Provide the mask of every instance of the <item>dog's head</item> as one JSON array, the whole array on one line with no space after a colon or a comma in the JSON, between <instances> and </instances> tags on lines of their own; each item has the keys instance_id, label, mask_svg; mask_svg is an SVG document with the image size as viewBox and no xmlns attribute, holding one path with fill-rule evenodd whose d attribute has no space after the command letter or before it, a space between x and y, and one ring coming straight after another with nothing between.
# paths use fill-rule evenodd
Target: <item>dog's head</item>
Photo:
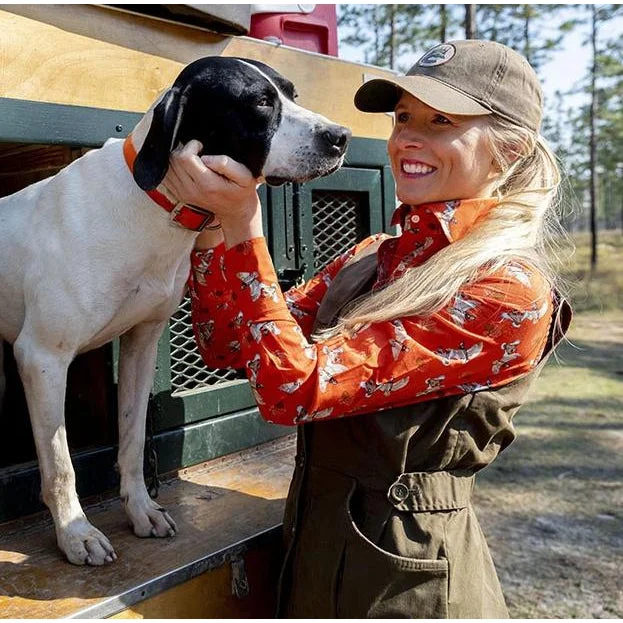
<instances>
[{"instance_id":1,"label":"dog's head","mask_svg":"<svg viewBox=\"0 0 623 623\"><path fill-rule=\"evenodd\" d=\"M294 102L295 92L293 84L269 66L253 60L221 57L208 57L196 61L187 66L151 111L151 122L134 164L134 179L143 190L152 190L158 186L167 172L170 152L180 143L184 144L194 138L204 145L203 155L224 154L244 164L255 177L264 177L269 184L277 184L289 181L303 182L332 172L341 166L351 133L347 128L334 124L324 117L301 107Z\"/></svg>"}]
</instances>

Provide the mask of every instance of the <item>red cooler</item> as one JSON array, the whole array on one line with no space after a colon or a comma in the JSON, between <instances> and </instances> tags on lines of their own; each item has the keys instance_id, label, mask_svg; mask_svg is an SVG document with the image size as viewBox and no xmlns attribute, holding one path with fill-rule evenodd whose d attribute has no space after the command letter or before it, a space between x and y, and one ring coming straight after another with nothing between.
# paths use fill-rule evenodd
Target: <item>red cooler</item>
<instances>
[{"instance_id":1,"label":"red cooler","mask_svg":"<svg viewBox=\"0 0 623 623\"><path fill-rule=\"evenodd\" d=\"M259 39L286 45L297 48L328 55L337 56L338 52L337 37L337 26L336 5L332 4L315 5L309 4L276 5L251 5L251 20L249 36Z\"/></svg>"}]
</instances>

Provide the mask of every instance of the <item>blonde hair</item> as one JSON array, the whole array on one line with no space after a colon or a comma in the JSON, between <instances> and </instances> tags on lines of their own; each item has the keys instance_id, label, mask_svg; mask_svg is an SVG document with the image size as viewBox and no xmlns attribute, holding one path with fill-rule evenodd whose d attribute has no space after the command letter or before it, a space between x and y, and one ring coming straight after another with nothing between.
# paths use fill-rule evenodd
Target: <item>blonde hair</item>
<instances>
[{"instance_id":1,"label":"blonde hair","mask_svg":"<svg viewBox=\"0 0 623 623\"><path fill-rule=\"evenodd\" d=\"M407 270L402 276L381 289L358 298L349 305L334 327L321 332L315 338L321 341L340 333L350 334L362 325L409 316L428 316L446 306L464 285L495 272L512 259L524 259L539 270L554 288L556 281L556 239L563 231L556 214L558 191L561 178L556 158L543 137L492 114L485 130L491 153L500 171L495 188L498 204L462 238L440 250L421 265Z\"/></svg>"}]
</instances>

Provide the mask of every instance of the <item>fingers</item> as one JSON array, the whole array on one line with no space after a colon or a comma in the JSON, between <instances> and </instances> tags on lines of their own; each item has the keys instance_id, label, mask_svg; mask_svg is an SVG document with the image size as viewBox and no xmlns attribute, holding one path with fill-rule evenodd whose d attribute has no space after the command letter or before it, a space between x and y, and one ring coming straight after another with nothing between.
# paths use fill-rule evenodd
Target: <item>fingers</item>
<instances>
[{"instance_id":1,"label":"fingers","mask_svg":"<svg viewBox=\"0 0 623 623\"><path fill-rule=\"evenodd\" d=\"M249 169L244 165L224 155L216 156L203 156L201 160L205 166L234 183L243 187L247 187L251 185L255 185L256 181Z\"/></svg>"},{"instance_id":2,"label":"fingers","mask_svg":"<svg viewBox=\"0 0 623 623\"><path fill-rule=\"evenodd\" d=\"M216 173L241 186L248 186L255 183L255 179L246 166L225 155L209 155L198 157L203 147L199 141L193 139L184 145L174 150L171 165L178 179L185 184L189 180L197 183L206 173L206 167Z\"/></svg>"},{"instance_id":3,"label":"fingers","mask_svg":"<svg viewBox=\"0 0 623 623\"><path fill-rule=\"evenodd\" d=\"M166 187L177 197L185 201L200 205L207 193L222 189L230 184L245 189L257 186L257 181L246 166L225 155L198 157L203 147L199 141L192 140L173 151L170 160L170 166L164 182Z\"/></svg>"},{"instance_id":4,"label":"fingers","mask_svg":"<svg viewBox=\"0 0 623 623\"><path fill-rule=\"evenodd\" d=\"M163 182L165 186L178 201L195 205L211 211L223 224L223 218L239 218L243 220L248 211L251 216L258 208L259 200L257 196L257 180L246 166L225 155L207 156L199 156L203 148L199 141L192 140L176 149L171 154L169 169Z\"/></svg>"},{"instance_id":5,"label":"fingers","mask_svg":"<svg viewBox=\"0 0 623 623\"><path fill-rule=\"evenodd\" d=\"M199 141L191 140L186 144L173 150L170 160L170 169L174 174L175 179L182 184L197 183L204 172L205 168L198 155L202 149L202 145Z\"/></svg>"}]
</instances>

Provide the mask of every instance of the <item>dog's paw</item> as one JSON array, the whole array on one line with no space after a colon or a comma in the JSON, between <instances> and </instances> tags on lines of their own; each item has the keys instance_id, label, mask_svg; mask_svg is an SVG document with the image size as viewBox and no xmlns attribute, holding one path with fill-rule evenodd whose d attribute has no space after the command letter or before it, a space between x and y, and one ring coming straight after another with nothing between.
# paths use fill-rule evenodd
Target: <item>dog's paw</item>
<instances>
[{"instance_id":1,"label":"dog's paw","mask_svg":"<svg viewBox=\"0 0 623 623\"><path fill-rule=\"evenodd\" d=\"M175 522L162 506L150 499L146 503L139 505L126 504L126 509L135 535L141 537L174 537L177 531L177 527Z\"/></svg>"},{"instance_id":2,"label":"dog's paw","mask_svg":"<svg viewBox=\"0 0 623 623\"><path fill-rule=\"evenodd\" d=\"M72 564L80 565L101 566L115 561L117 557L111 544L107 537L92 525L84 517L72 521L63 529L57 533L58 545Z\"/></svg>"}]
</instances>

